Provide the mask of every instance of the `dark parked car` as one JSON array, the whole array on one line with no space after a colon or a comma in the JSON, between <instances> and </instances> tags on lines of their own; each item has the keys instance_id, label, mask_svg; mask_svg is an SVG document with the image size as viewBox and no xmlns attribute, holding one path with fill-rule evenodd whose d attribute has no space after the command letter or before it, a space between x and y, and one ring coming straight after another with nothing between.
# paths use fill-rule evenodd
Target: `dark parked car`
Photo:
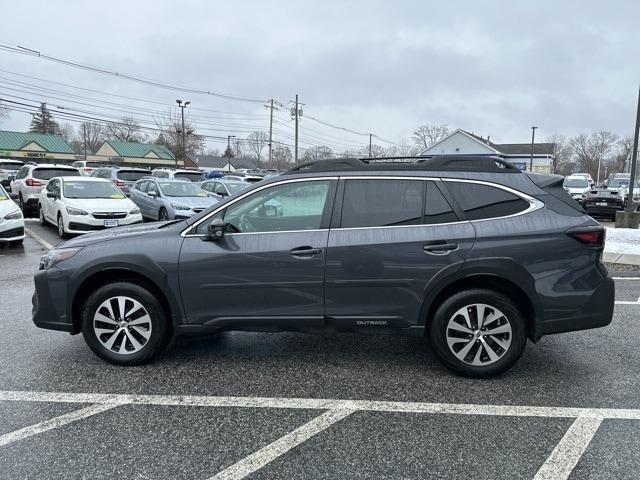
<instances>
[{"instance_id":1,"label":"dark parked car","mask_svg":"<svg viewBox=\"0 0 640 480\"><path fill-rule=\"evenodd\" d=\"M527 339L537 342L543 335L607 326L612 320L615 286L601 261L605 232L562 188L563 177L523 172L496 157L437 157L400 163L366 162L352 158L304 164L217 204L187 220L121 228L84 236L60 245L44 256L35 279L33 318L36 326L82 334L90 347L100 358L118 364L139 364L151 360L174 336L235 330L254 331L348 332L426 336L442 363L457 373L477 377L495 376L511 367L523 353Z\"/></svg>"},{"instance_id":2,"label":"dark parked car","mask_svg":"<svg viewBox=\"0 0 640 480\"><path fill-rule=\"evenodd\" d=\"M600 217L607 217L615 220L616 212L624 210L625 200L619 189L615 188L610 188L605 185L593 188L587 192L585 197L582 202L583 207L589 215Z\"/></svg>"},{"instance_id":3,"label":"dark parked car","mask_svg":"<svg viewBox=\"0 0 640 480\"><path fill-rule=\"evenodd\" d=\"M146 176L150 176L151 174L149 170L143 168L129 167L107 167L94 170L91 175L95 177L109 179L118 187L119 187L126 196L130 196L130 189L137 181Z\"/></svg>"}]
</instances>

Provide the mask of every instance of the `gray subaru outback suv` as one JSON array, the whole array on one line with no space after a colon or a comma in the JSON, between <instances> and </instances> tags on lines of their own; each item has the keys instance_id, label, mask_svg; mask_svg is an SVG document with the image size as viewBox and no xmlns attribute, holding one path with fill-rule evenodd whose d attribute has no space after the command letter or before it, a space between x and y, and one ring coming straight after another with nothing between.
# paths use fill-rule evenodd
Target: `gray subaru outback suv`
<instances>
[{"instance_id":1,"label":"gray subaru outback suv","mask_svg":"<svg viewBox=\"0 0 640 480\"><path fill-rule=\"evenodd\" d=\"M83 334L88 345L100 359L127 366L150 361L175 336L234 330L254 331L345 332L426 336L440 360L453 372L474 377L492 377L510 368L522 354L528 339L536 342L544 335L606 326L611 322L614 302L614 284L601 261L605 232L563 189L561 176L525 173L496 157L436 157L428 159L366 161L355 159L328 160L301 165L276 178L261 183L186 220L117 228L80 237L58 246L43 257L35 281L32 318L38 327Z\"/></svg>"}]
</instances>

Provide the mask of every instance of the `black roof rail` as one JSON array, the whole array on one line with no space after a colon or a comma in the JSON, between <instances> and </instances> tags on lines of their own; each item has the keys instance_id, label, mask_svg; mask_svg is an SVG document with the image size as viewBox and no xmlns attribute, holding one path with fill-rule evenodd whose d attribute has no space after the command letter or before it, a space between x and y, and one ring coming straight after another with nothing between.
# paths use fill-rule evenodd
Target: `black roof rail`
<instances>
[{"instance_id":1,"label":"black roof rail","mask_svg":"<svg viewBox=\"0 0 640 480\"><path fill-rule=\"evenodd\" d=\"M421 156L417 157L410 156L396 157L360 158L340 158L319 160L302 164L292 168L282 174L289 174L320 172L349 171L391 171L395 170L404 171L441 171L515 173L523 173L517 167L501 158L496 156L468 155L441 155L428 157Z\"/></svg>"}]
</instances>

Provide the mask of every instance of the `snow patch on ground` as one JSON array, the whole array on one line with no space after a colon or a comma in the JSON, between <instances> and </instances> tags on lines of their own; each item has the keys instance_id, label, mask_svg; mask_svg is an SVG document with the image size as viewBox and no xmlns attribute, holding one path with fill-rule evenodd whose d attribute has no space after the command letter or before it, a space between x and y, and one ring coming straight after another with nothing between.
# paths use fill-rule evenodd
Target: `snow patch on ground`
<instances>
[{"instance_id":1,"label":"snow patch on ground","mask_svg":"<svg viewBox=\"0 0 640 480\"><path fill-rule=\"evenodd\" d=\"M640 255L640 229L610 228L606 228L606 233L605 252L625 254L633 254Z\"/></svg>"}]
</instances>

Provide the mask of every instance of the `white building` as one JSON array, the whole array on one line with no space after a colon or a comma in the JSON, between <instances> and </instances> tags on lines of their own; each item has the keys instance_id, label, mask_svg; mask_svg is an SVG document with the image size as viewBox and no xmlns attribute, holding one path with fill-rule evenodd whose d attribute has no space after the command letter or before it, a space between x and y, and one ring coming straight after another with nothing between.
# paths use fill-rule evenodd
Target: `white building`
<instances>
[{"instance_id":1,"label":"white building","mask_svg":"<svg viewBox=\"0 0 640 480\"><path fill-rule=\"evenodd\" d=\"M488 155L497 156L511 163L522 170L544 173L551 173L554 157L555 143L534 143L533 150L533 165L530 169L531 157L531 144L496 144L490 141L489 137L485 138L473 134L461 129L457 129L446 137L442 139L420 153L421 156L447 155Z\"/></svg>"}]
</instances>

